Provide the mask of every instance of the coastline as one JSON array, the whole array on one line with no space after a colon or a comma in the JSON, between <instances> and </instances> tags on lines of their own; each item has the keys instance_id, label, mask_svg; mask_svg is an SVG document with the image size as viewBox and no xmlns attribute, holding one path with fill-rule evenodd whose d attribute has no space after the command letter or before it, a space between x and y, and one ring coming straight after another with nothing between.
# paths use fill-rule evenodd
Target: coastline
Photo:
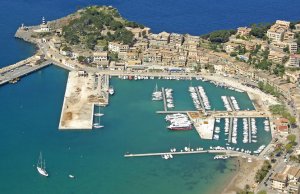
<instances>
[{"instance_id":1,"label":"coastline","mask_svg":"<svg viewBox=\"0 0 300 194\"><path fill-rule=\"evenodd\" d=\"M236 169L233 176L227 184L225 184L221 192L223 194L237 194L235 193L244 189L246 185L249 185L252 190L257 187L257 183L255 183L255 176L258 169L260 169L263 164L263 160L253 160L250 164L247 160L247 158L245 159L238 157L235 162Z\"/></svg>"}]
</instances>

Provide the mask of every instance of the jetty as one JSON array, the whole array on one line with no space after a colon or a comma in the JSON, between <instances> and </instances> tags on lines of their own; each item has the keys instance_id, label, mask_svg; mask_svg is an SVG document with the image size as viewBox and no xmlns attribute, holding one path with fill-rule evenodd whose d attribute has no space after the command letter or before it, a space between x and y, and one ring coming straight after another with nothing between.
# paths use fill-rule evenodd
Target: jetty
<instances>
[{"instance_id":1,"label":"jetty","mask_svg":"<svg viewBox=\"0 0 300 194\"><path fill-rule=\"evenodd\" d=\"M232 135L233 125L233 118L231 118L233 117L229 118L229 130L228 143L231 143L232 139Z\"/></svg>"},{"instance_id":2,"label":"jetty","mask_svg":"<svg viewBox=\"0 0 300 194\"><path fill-rule=\"evenodd\" d=\"M230 97L231 96L226 96L227 99L232 110L232 111L236 111L236 110Z\"/></svg>"},{"instance_id":3,"label":"jetty","mask_svg":"<svg viewBox=\"0 0 300 194\"><path fill-rule=\"evenodd\" d=\"M198 97L201 107L204 113L206 112L205 106L201 95L200 94L198 87L195 87L196 93Z\"/></svg>"},{"instance_id":4,"label":"jetty","mask_svg":"<svg viewBox=\"0 0 300 194\"><path fill-rule=\"evenodd\" d=\"M164 111L162 112L167 112L167 106L166 98L165 91L164 87L162 87L161 92L162 90L162 94L164 106ZM171 112L170 114L172 114ZM169 113L167 113L167 114L168 114Z\"/></svg>"},{"instance_id":5,"label":"jetty","mask_svg":"<svg viewBox=\"0 0 300 194\"><path fill-rule=\"evenodd\" d=\"M252 139L251 141L252 137L251 135L253 135L251 133L252 131L251 118L247 118L248 126L248 137L249 141L247 142L251 143Z\"/></svg>"},{"instance_id":6,"label":"jetty","mask_svg":"<svg viewBox=\"0 0 300 194\"><path fill-rule=\"evenodd\" d=\"M195 150L193 151L189 151L171 152L166 152L154 153L150 153L136 154L128 153L124 154L125 159L126 158L135 157L144 157L157 156L161 156L167 154L176 155L180 155L197 154L203 154L207 153L212 154L222 154L227 155L233 157L237 157L242 156L250 157L252 158L257 156L255 156L241 152L230 150L198 150L200 151Z\"/></svg>"},{"instance_id":7,"label":"jetty","mask_svg":"<svg viewBox=\"0 0 300 194\"><path fill-rule=\"evenodd\" d=\"M69 74L61 114L59 126L59 130L80 129L93 129L93 125L94 105L105 105L108 101L108 95L106 90L108 82L106 76L98 75L100 74L87 73L84 71L70 71Z\"/></svg>"}]
</instances>

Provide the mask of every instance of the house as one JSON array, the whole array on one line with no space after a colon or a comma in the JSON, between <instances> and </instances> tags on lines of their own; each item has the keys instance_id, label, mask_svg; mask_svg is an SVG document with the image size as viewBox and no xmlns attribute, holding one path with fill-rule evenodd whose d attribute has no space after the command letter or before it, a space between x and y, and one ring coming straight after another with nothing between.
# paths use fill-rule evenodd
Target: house
<instances>
[{"instance_id":1,"label":"house","mask_svg":"<svg viewBox=\"0 0 300 194\"><path fill-rule=\"evenodd\" d=\"M295 33L290 31L286 31L284 34L283 39L284 41L293 40L295 37Z\"/></svg>"},{"instance_id":2,"label":"house","mask_svg":"<svg viewBox=\"0 0 300 194\"><path fill-rule=\"evenodd\" d=\"M109 42L108 46L108 50L114 52L118 53L121 52L127 52L129 48L129 45L125 45L120 43L113 42Z\"/></svg>"},{"instance_id":3,"label":"house","mask_svg":"<svg viewBox=\"0 0 300 194\"><path fill-rule=\"evenodd\" d=\"M298 83L300 79L300 72L298 71L292 71L286 70L284 74L284 78L287 80L288 80L292 83Z\"/></svg>"},{"instance_id":4,"label":"house","mask_svg":"<svg viewBox=\"0 0 300 194\"><path fill-rule=\"evenodd\" d=\"M285 38L287 41L292 35L288 32L286 36L284 38L285 33L289 30L290 22L287 21L277 20L275 24L271 26L271 27L267 32L267 37L272 40L275 41L281 41Z\"/></svg>"},{"instance_id":5,"label":"house","mask_svg":"<svg viewBox=\"0 0 300 194\"><path fill-rule=\"evenodd\" d=\"M172 32L170 36L170 40L169 44L174 47L178 47L182 45L183 41L183 35L181 34L173 33Z\"/></svg>"},{"instance_id":6,"label":"house","mask_svg":"<svg viewBox=\"0 0 300 194\"><path fill-rule=\"evenodd\" d=\"M244 36L248 36L250 34L251 30L251 28L245 27L239 27L237 30L237 34L235 35Z\"/></svg>"},{"instance_id":7,"label":"house","mask_svg":"<svg viewBox=\"0 0 300 194\"><path fill-rule=\"evenodd\" d=\"M295 53L296 53L298 49L298 46L297 42L289 42L288 45L289 45L289 49L290 53L294 54Z\"/></svg>"},{"instance_id":8,"label":"house","mask_svg":"<svg viewBox=\"0 0 300 194\"><path fill-rule=\"evenodd\" d=\"M284 61L285 56L286 58L286 54L279 52L271 50L268 56L268 59L273 62L275 63L282 64Z\"/></svg>"},{"instance_id":9,"label":"house","mask_svg":"<svg viewBox=\"0 0 300 194\"><path fill-rule=\"evenodd\" d=\"M278 190L279 192L283 192L287 185L287 176L285 174L281 173L276 173L272 175L270 179L272 183L271 184L272 189Z\"/></svg>"},{"instance_id":10,"label":"house","mask_svg":"<svg viewBox=\"0 0 300 194\"><path fill-rule=\"evenodd\" d=\"M93 55L93 62L98 63L108 62L108 53L104 51L105 52L94 52Z\"/></svg>"},{"instance_id":11,"label":"house","mask_svg":"<svg viewBox=\"0 0 300 194\"><path fill-rule=\"evenodd\" d=\"M170 34L166 32L162 32L158 34L152 34L148 37L149 41L149 46L152 47L158 47L163 46L168 44L169 40Z\"/></svg>"},{"instance_id":12,"label":"house","mask_svg":"<svg viewBox=\"0 0 300 194\"><path fill-rule=\"evenodd\" d=\"M288 193L299 193L299 186L300 170L299 166L295 166L287 165L283 170L283 171L275 173L271 178L272 183L271 187L279 192Z\"/></svg>"},{"instance_id":13,"label":"house","mask_svg":"<svg viewBox=\"0 0 300 194\"><path fill-rule=\"evenodd\" d=\"M286 133L288 133L289 127L289 120L285 118L279 118L275 120L274 123L276 128L275 128L277 132Z\"/></svg>"},{"instance_id":14,"label":"house","mask_svg":"<svg viewBox=\"0 0 300 194\"><path fill-rule=\"evenodd\" d=\"M125 28L133 33L135 39L140 39L144 38L144 37L149 35L150 31L150 28L146 27L142 28L135 28L127 27Z\"/></svg>"},{"instance_id":15,"label":"house","mask_svg":"<svg viewBox=\"0 0 300 194\"><path fill-rule=\"evenodd\" d=\"M298 54L291 54L290 57L288 65L292 67L300 67L300 55Z\"/></svg>"}]
</instances>

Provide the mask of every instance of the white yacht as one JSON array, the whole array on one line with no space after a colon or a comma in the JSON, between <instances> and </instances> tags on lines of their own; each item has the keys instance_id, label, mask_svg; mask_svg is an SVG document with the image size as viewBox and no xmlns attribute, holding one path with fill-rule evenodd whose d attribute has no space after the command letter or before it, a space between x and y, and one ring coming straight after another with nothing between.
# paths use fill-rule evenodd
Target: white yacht
<instances>
[{"instance_id":1,"label":"white yacht","mask_svg":"<svg viewBox=\"0 0 300 194\"><path fill-rule=\"evenodd\" d=\"M49 177L47 176L49 176L46 170L46 167L45 160L43 160L41 151L40 154L37 164L37 169L40 175L41 174L43 176Z\"/></svg>"},{"instance_id":2,"label":"white yacht","mask_svg":"<svg viewBox=\"0 0 300 194\"><path fill-rule=\"evenodd\" d=\"M111 85L111 87L109 87L108 91L110 95L113 95L114 93L114 89Z\"/></svg>"}]
</instances>

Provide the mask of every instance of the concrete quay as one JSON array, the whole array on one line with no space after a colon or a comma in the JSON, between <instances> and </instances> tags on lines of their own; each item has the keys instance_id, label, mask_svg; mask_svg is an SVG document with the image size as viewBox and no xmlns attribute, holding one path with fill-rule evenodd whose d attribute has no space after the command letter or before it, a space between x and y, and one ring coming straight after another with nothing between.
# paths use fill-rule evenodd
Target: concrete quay
<instances>
[{"instance_id":1,"label":"concrete quay","mask_svg":"<svg viewBox=\"0 0 300 194\"><path fill-rule=\"evenodd\" d=\"M102 93L105 88L106 91L106 85L102 83L107 83L107 77L102 75L90 73L90 74L80 71L70 71L69 74L65 93L60 120L59 127L60 130L69 130L92 129L93 125L94 105L102 105L108 103L108 99L103 101L103 99L108 97L108 93L105 97Z\"/></svg>"},{"instance_id":2,"label":"concrete quay","mask_svg":"<svg viewBox=\"0 0 300 194\"><path fill-rule=\"evenodd\" d=\"M255 158L256 156L251 155L236 151L230 150L202 150L196 151L197 150L193 151L189 151L171 152L151 153L138 154L134 154L128 153L124 154L124 157L128 158L133 157L142 157L157 156L161 156L167 154L176 155L180 155L197 154L203 154L207 153L212 154L222 154L227 155L233 157L248 157Z\"/></svg>"}]
</instances>

